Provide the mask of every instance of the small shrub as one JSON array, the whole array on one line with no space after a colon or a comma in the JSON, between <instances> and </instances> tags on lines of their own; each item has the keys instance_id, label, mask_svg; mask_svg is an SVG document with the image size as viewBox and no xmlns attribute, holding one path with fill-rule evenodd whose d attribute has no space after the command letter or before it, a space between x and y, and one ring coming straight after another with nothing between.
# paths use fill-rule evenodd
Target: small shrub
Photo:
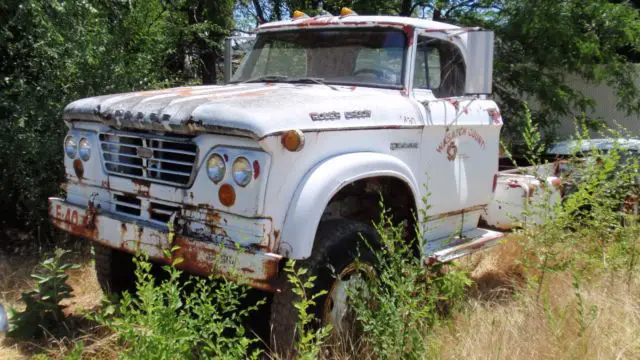
<instances>
[{"instance_id":1,"label":"small shrub","mask_svg":"<svg viewBox=\"0 0 640 360\"><path fill-rule=\"evenodd\" d=\"M362 330L361 342L379 359L421 359L429 348L427 335L430 328L441 319L443 304L453 305L464 293L465 288L471 283L466 273L452 267L450 271L441 274L435 269L425 268L420 257L416 256L413 243L406 240L405 224L394 224L384 211L380 220L375 226L380 238L380 249L375 252L375 261L373 265L377 272L377 276L367 278L358 288L354 289L350 299L357 315L357 319Z\"/></svg>"},{"instance_id":2,"label":"small shrub","mask_svg":"<svg viewBox=\"0 0 640 360\"><path fill-rule=\"evenodd\" d=\"M293 285L292 291L301 299L293 305L298 312L298 322L296 326L296 342L295 346L297 359L312 360L317 359L322 345L331 332L332 328L331 325L323 326L313 330L311 326L315 319L315 314L309 310L316 305L315 299L327 293L325 290L309 295L306 293L313 288L316 276L308 276L306 268L296 268L294 260L288 260L285 269L288 281Z\"/></svg>"},{"instance_id":3,"label":"small shrub","mask_svg":"<svg viewBox=\"0 0 640 360\"><path fill-rule=\"evenodd\" d=\"M258 341L248 337L242 322L263 302L247 306L243 302L248 296L248 288L244 285L221 278L210 278L190 277L184 282L180 279L183 272L172 266L163 266L168 278L157 284L151 272L152 265L143 255L135 258L137 279L135 296L125 292L117 304L108 304L101 313L93 318L114 331L126 346L121 355L121 359L180 359L184 358L219 359L258 358L261 352L251 348Z\"/></svg>"},{"instance_id":4,"label":"small shrub","mask_svg":"<svg viewBox=\"0 0 640 360\"><path fill-rule=\"evenodd\" d=\"M36 286L34 290L21 294L21 300L26 306L25 311L19 312L14 309L9 309L9 336L20 339L30 339L42 336L45 330L49 331L56 328L63 322L65 317L63 311L64 307L59 302L72 296L72 288L67 284L68 276L64 271L76 268L80 265L62 262L62 258L68 251L60 249L55 249L53 257L46 259L41 263L38 271L30 276L36 280Z\"/></svg>"}]
</instances>

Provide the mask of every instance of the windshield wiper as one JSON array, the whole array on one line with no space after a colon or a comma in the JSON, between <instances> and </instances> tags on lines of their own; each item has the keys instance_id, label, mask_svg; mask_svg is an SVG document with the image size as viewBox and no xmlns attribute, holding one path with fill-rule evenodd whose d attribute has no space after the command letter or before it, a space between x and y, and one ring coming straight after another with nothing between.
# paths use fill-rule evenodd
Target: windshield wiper
<instances>
[{"instance_id":1,"label":"windshield wiper","mask_svg":"<svg viewBox=\"0 0 640 360\"><path fill-rule=\"evenodd\" d=\"M251 78L244 81L238 82L241 83L245 83L266 82L288 82L289 78L288 76L270 75L266 75L268 76L262 76L254 78Z\"/></svg>"},{"instance_id":2,"label":"windshield wiper","mask_svg":"<svg viewBox=\"0 0 640 360\"><path fill-rule=\"evenodd\" d=\"M298 78L292 78L288 80L287 81L287 82L292 83L313 83L327 86L333 90L337 91L339 90L335 87L326 83L323 78L311 77L300 77Z\"/></svg>"},{"instance_id":3,"label":"windshield wiper","mask_svg":"<svg viewBox=\"0 0 640 360\"><path fill-rule=\"evenodd\" d=\"M292 77L276 75L269 75L249 79L239 83L271 82L296 83L313 83L327 86L333 90L338 90L337 88L326 83L325 83L323 78L311 77Z\"/></svg>"}]
</instances>

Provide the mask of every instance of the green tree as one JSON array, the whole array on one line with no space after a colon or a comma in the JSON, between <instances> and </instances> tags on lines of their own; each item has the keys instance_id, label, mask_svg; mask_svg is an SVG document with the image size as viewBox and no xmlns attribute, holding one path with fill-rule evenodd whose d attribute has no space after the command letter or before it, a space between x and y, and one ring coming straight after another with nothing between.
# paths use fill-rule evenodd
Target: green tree
<instances>
[{"instance_id":1,"label":"green tree","mask_svg":"<svg viewBox=\"0 0 640 360\"><path fill-rule=\"evenodd\" d=\"M0 208L5 209L0 221L0 232L5 233L7 228L19 229L21 233L49 235L46 198L61 193L59 185L64 179L62 142L67 130L61 118L63 107L71 101L83 97L215 79L217 74L210 70L217 58L211 61L206 53L210 47L217 53L222 53L211 44L219 44L233 22L231 12L233 1L200 3L194 1L184 8L179 7L182 3L159 0L53 0L49 1L27 0L0 0ZM192 25L187 24L191 9L208 17L195 17ZM204 39L200 44L195 40Z\"/></svg>"},{"instance_id":2,"label":"green tree","mask_svg":"<svg viewBox=\"0 0 640 360\"><path fill-rule=\"evenodd\" d=\"M631 113L640 112L640 94L634 82L638 75L637 68L624 56L620 56L619 49L626 47L636 51L640 48L640 13L627 4L614 4L604 0L530 0L526 1L504 0L499 2L476 2L472 5L459 6L449 17L464 25L478 25L495 30L497 38L494 77L494 89L507 120L507 128L512 135L518 134L523 117L523 102L528 98L539 104L533 116L546 131L552 131L559 117L587 111L593 107L597 100L566 85L567 76L571 74L579 76L595 84L608 84L614 88L619 101L619 106Z\"/></svg>"},{"instance_id":3,"label":"green tree","mask_svg":"<svg viewBox=\"0 0 640 360\"><path fill-rule=\"evenodd\" d=\"M185 29L181 35L194 60L198 62L202 84L217 84L220 73L218 69L219 63L222 59L224 38L230 34L234 24L233 11L235 1L231 0L184 0L174 2L174 12L178 11L173 18L173 25Z\"/></svg>"}]
</instances>

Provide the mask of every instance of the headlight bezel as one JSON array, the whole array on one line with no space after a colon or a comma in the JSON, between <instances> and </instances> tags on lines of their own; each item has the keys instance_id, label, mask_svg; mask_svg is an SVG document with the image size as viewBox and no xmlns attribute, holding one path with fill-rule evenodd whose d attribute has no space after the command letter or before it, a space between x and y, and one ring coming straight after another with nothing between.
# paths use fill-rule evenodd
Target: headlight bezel
<instances>
[{"instance_id":1,"label":"headlight bezel","mask_svg":"<svg viewBox=\"0 0 640 360\"><path fill-rule=\"evenodd\" d=\"M92 147L89 139L85 137L83 137L78 141L77 146L77 152L80 159L86 162L87 161L91 158ZM86 154L83 154L83 151L86 151ZM86 147L82 145L86 143Z\"/></svg>"},{"instance_id":2,"label":"headlight bezel","mask_svg":"<svg viewBox=\"0 0 640 360\"><path fill-rule=\"evenodd\" d=\"M245 187L250 184L253 177L253 169L250 161L244 156L239 156L233 161L232 168L232 176L234 181L237 185L241 187Z\"/></svg>"},{"instance_id":3,"label":"headlight bezel","mask_svg":"<svg viewBox=\"0 0 640 360\"><path fill-rule=\"evenodd\" d=\"M63 148L65 153L65 155L71 159L75 159L78 152L78 143L73 135L67 135L64 140L63 144Z\"/></svg>"},{"instance_id":4,"label":"headlight bezel","mask_svg":"<svg viewBox=\"0 0 640 360\"><path fill-rule=\"evenodd\" d=\"M207 158L206 169L207 175L211 181L215 184L220 183L224 178L226 174L226 163L222 155L217 153L213 153ZM218 177L211 173L210 169L212 169L211 164L212 160L218 160L217 167L219 172Z\"/></svg>"}]
</instances>

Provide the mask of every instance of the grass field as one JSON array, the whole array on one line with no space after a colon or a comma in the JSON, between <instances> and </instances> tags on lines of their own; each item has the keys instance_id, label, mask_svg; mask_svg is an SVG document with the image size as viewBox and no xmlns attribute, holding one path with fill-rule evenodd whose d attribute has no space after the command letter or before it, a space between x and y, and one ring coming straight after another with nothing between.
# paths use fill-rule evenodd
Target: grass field
<instances>
[{"instance_id":1,"label":"grass field","mask_svg":"<svg viewBox=\"0 0 640 360\"><path fill-rule=\"evenodd\" d=\"M541 295L527 282L523 267L518 261L522 257L517 238L513 237L496 248L459 261L459 265L470 270L474 285L469 289L467 298L452 313L450 318L437 325L427 337L431 344L424 358L451 359L640 359L640 279L634 277L630 283L624 274L606 273L584 280L577 289L568 272L557 272L548 277ZM83 314L100 306L102 295L93 270L88 249L74 249L72 260L81 264L80 268L69 272L69 282L74 290L74 298L64 304L70 320L69 337L48 337L41 342L22 343L3 338L0 344L0 359L26 359L38 354L45 354L52 358L63 358L80 339L86 344L82 358L117 359L119 345L114 335L85 318ZM0 301L6 305L20 306L18 301L20 292L29 289L32 285L29 275L38 263L38 258L16 257L0 258ZM373 357L362 353L362 358Z\"/></svg>"}]
</instances>

